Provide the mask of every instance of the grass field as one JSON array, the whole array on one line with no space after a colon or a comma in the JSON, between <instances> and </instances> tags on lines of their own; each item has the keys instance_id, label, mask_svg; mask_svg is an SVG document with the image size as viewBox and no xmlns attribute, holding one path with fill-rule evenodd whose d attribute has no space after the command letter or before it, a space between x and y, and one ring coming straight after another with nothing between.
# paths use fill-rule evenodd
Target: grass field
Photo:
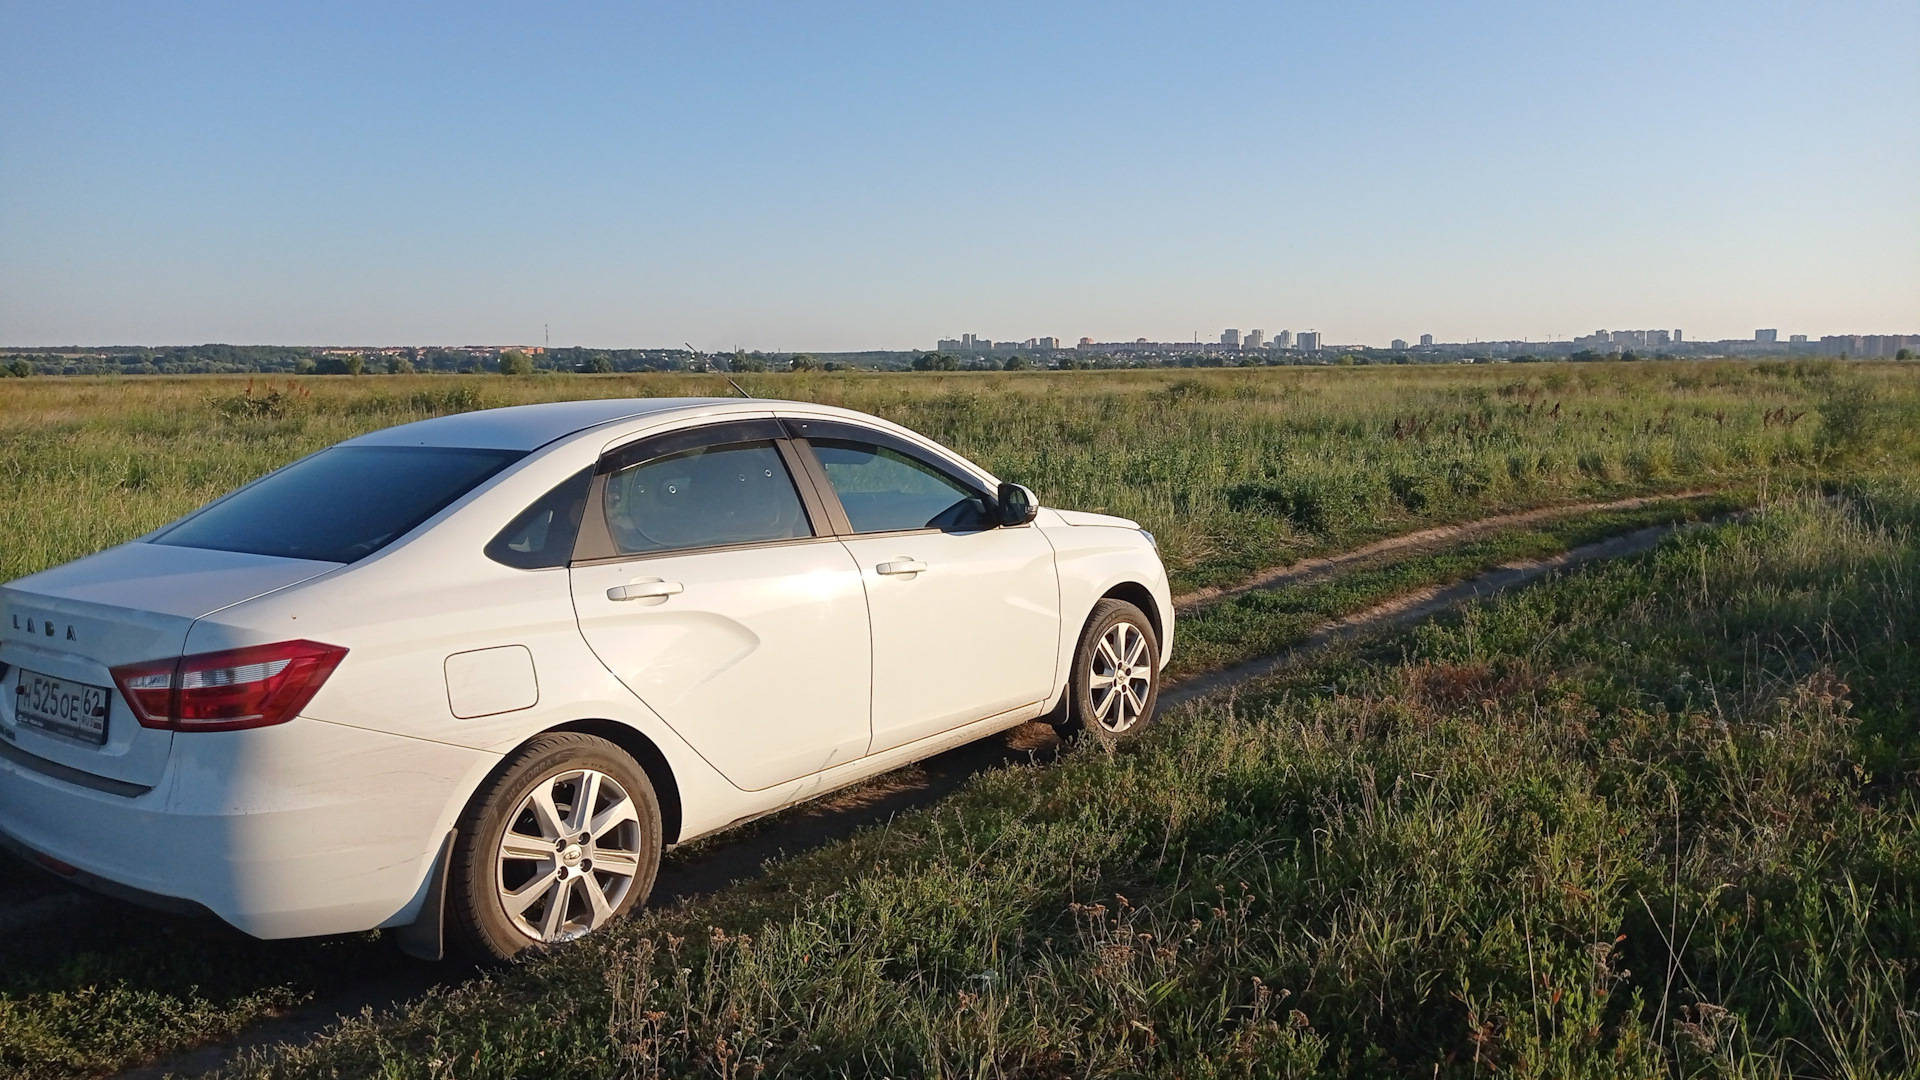
<instances>
[{"instance_id":1,"label":"grass field","mask_svg":"<svg viewBox=\"0 0 1920 1080\"><path fill-rule=\"evenodd\" d=\"M986 775L950 803L779 868L769 880L631 926L260 1069L286 1075L599 1075L611 1070L670 1075L1256 1075L1280 1072L1836 1072L1916 1066L1913 1016L1887 1002L1914 998L1913 669L1897 659L1912 642L1913 493L1888 481L1920 461L1920 373L1898 365L1678 364L747 378L754 393L848 404L923 430L1058 505L1126 514L1158 534L1179 591L1240 583L1258 570L1422 527L1539 506L1704 489L1721 495L1570 516L1363 564L1306 587L1233 596L1182 619L1175 674L1206 670L1283 647L1321 622L1401 593L1650 523L1700 519L1758 503L1760 515L1673 540L1654 558L1582 574L1224 702L1193 706L1130 752ZM690 376L441 378L26 380L0 386L0 579L130 538L277 464L357 432L449 411L561 397L725 393L719 380ZM91 1075L235 1030L268 1011L397 963L376 939L261 944L112 907L78 928L0 941L0 1068L31 1077ZM46 887L0 880L0 906Z\"/></svg>"},{"instance_id":2,"label":"grass field","mask_svg":"<svg viewBox=\"0 0 1920 1080\"><path fill-rule=\"evenodd\" d=\"M990 773L944 804L781 867L769 878L689 909L649 913L615 930L377 1022L352 1022L320 1045L234 1069L245 1077L772 1076L1880 1076L1919 1069L1920 801L1915 789L1920 500L1913 489L1873 488L1836 504L1810 497L1773 498L1749 521L1678 535L1650 557L1570 576L1176 714L1122 754L1072 753L1059 765Z\"/></svg>"},{"instance_id":3,"label":"grass field","mask_svg":"<svg viewBox=\"0 0 1920 1080\"><path fill-rule=\"evenodd\" d=\"M744 376L752 393L844 405L882 415L939 439L1055 504L1137 518L1160 538L1178 590L1239 580L1257 568L1423 523L1584 498L1763 482L1882 449L1876 430L1920 408L1920 379L1903 366L1809 364L1673 363L981 374ZM272 382L234 377L24 380L0 384L0 565L3 580L134 537L288 460L363 431L453 411L562 398L732 393L717 377L655 376L490 376L311 378Z\"/></svg>"}]
</instances>

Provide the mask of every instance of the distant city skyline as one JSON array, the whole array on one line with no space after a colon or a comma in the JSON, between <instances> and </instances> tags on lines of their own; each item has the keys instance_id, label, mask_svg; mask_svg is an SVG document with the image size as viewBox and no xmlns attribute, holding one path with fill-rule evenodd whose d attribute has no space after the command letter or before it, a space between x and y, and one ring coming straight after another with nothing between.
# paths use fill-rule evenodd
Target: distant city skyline
<instances>
[{"instance_id":1,"label":"distant city skyline","mask_svg":"<svg viewBox=\"0 0 1920 1080\"><path fill-rule=\"evenodd\" d=\"M0 89L0 344L522 341L597 347L689 342L708 350L910 350L969 327L1025 338L1215 340L1223 329L1317 331L1329 342L1573 338L1599 327L1686 327L1688 339L1907 332L1920 318L1920 44L1920 6L1908 0L1785 6L1646 0L1601 4L1195 4L677 5L251 4L227 0L108 6L0 3L9 72Z\"/></svg>"},{"instance_id":2,"label":"distant city skyline","mask_svg":"<svg viewBox=\"0 0 1920 1080\"><path fill-rule=\"evenodd\" d=\"M938 341L938 349L799 352L767 351L706 352L686 346L597 349L521 344L462 344L287 346L206 343L194 346L0 349L0 369L10 375L275 374L347 375L433 373L564 373L837 371L848 367L897 371L965 371L1110 367L1272 366L1276 365L1501 363L1614 358L1689 361L1728 357L1757 360L1828 357L1912 361L1920 351L1920 335L1792 335L1782 343L1773 329L1759 329L1751 339L1688 342L1680 331L1649 330L1600 331L1564 342L1434 342L1428 334L1417 347L1396 338L1386 350L1351 343L1323 342L1315 331L1276 331L1270 340L1259 328L1238 336L1230 327L1217 340L1097 342L1086 337L1069 347L1052 336L998 341L974 334Z\"/></svg>"},{"instance_id":3,"label":"distant city skyline","mask_svg":"<svg viewBox=\"0 0 1920 1080\"><path fill-rule=\"evenodd\" d=\"M1896 348L1905 347L1916 334L1885 333L1865 334L1792 334L1783 342L1777 328L1760 328L1745 336L1688 339L1683 328L1670 329L1618 330L1599 329L1586 334L1567 334L1516 338L1468 337L1455 340L1436 340L1434 333L1420 333L1417 346L1400 337L1381 343L1331 336L1310 329L1298 332L1317 344L1310 347L1358 347L1376 349L1405 350L1436 347L1455 348L1481 343L1519 345L1535 344L1594 348L1612 346L1644 350L1734 342L1750 343L1757 346L1840 344L1843 340L1857 342L1851 351L1858 352L1858 339L1899 338ZM1295 332L1284 328L1269 335L1265 330L1228 328L1215 334L1195 331L1190 339L1157 339L1146 337L1105 339L1085 335L1078 339L1079 349L1109 345L1132 349L1157 345L1246 350L1294 348ZM961 352L1018 349L1056 349L1064 339L1056 337L1002 338L970 333L935 341L935 350Z\"/></svg>"},{"instance_id":4,"label":"distant city skyline","mask_svg":"<svg viewBox=\"0 0 1920 1080\"><path fill-rule=\"evenodd\" d=\"M1511 350L1533 346L1558 350L1638 351L1650 355L1669 349L1691 353L1717 346L1751 345L1755 351L1828 351L1862 356L1891 355L1900 348L1920 348L1920 333L1821 334L1791 333L1783 340L1777 328L1760 328L1747 335L1717 338L1690 336L1682 329L1606 330L1533 338L1463 337L1453 341L1422 332L1416 344L1398 336L1383 344L1309 330L1226 329L1214 334L1195 331L1189 338L1164 340L1141 336L1108 340L1085 334L1076 340L1051 334L1007 339L972 333L899 348L870 344L839 348L752 347L742 345L706 347L639 341L587 345L565 344L556 347L545 334L540 341L512 339L487 343L477 337L431 341L382 341L200 342L140 341L33 343L0 343L0 354L9 349L88 352L120 348L171 349L211 345L285 347L319 350L324 353L401 353L418 349L499 350L521 349L539 353L556 349L674 351L723 356L741 351L783 355L810 353L996 353L1026 351L1040 353L1110 349L1117 352L1308 351L1348 348L1387 351L1455 350L1497 345Z\"/></svg>"}]
</instances>

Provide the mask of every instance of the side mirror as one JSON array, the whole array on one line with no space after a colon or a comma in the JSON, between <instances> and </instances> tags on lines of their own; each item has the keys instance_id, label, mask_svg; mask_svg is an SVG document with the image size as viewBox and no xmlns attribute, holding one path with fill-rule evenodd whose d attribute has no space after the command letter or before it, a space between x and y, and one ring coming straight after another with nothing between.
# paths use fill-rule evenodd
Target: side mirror
<instances>
[{"instance_id":1,"label":"side mirror","mask_svg":"<svg viewBox=\"0 0 1920 1080\"><path fill-rule=\"evenodd\" d=\"M998 523L1002 526L1018 526L1028 524L1036 518L1039 508L1037 498L1031 490L1021 485L1009 483L1001 483L998 490Z\"/></svg>"}]
</instances>

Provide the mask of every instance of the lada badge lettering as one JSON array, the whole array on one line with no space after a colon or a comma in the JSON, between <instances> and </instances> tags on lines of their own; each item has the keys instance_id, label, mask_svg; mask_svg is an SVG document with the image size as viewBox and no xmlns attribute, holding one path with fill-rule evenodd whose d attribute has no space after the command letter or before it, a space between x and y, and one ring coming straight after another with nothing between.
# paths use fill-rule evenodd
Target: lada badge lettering
<instances>
[{"instance_id":1,"label":"lada badge lettering","mask_svg":"<svg viewBox=\"0 0 1920 1080\"><path fill-rule=\"evenodd\" d=\"M31 634L38 632L47 637L55 637L57 632L57 626L49 620L41 620L37 623L31 616L25 620L24 627L20 616L16 613L11 616L13 629L24 629L26 633ZM77 641L77 636L74 625L69 624L65 629L64 639L68 641Z\"/></svg>"}]
</instances>

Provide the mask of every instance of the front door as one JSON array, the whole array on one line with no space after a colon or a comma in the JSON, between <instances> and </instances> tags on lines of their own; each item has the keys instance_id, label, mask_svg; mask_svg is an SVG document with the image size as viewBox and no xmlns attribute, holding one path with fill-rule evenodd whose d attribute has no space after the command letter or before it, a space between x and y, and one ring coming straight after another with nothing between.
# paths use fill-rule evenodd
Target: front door
<instances>
[{"instance_id":1,"label":"front door","mask_svg":"<svg viewBox=\"0 0 1920 1080\"><path fill-rule=\"evenodd\" d=\"M586 641L614 674L731 782L746 790L762 789L862 757L870 744L870 654L867 609L859 570L844 547L827 537L817 537L776 438L691 446L680 437L657 456L635 453L604 468L593 486L582 545L571 572L576 609ZM738 438L743 424L723 428L714 438Z\"/></svg>"},{"instance_id":2,"label":"front door","mask_svg":"<svg viewBox=\"0 0 1920 1080\"><path fill-rule=\"evenodd\" d=\"M990 497L911 447L809 436L809 444L847 519L844 541L865 583L873 636L873 752L889 749L978 720L1046 700L1056 685L1056 658L1062 626L1053 547L1037 527L995 527Z\"/></svg>"}]
</instances>

